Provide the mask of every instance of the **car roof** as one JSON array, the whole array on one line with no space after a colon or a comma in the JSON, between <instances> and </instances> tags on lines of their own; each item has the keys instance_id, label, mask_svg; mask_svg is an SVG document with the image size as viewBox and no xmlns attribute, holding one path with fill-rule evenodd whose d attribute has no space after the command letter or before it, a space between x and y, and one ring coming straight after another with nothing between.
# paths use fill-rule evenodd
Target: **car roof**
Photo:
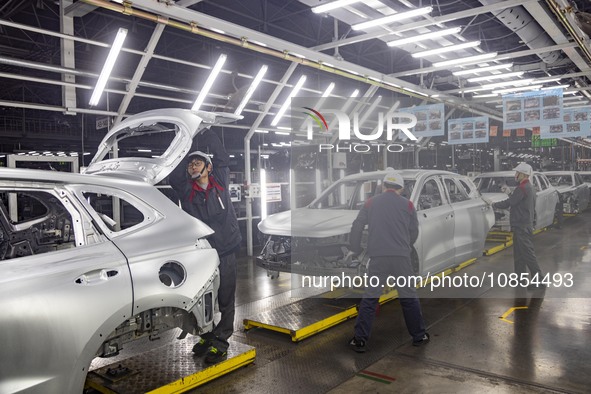
<instances>
[{"instance_id":1,"label":"car roof","mask_svg":"<svg viewBox=\"0 0 591 394\"><path fill-rule=\"evenodd\" d=\"M508 171L500 171L483 173L476 176L475 178L492 177L514 177L515 173L515 171L510 170ZM543 175L544 173L538 171L534 171L532 175Z\"/></svg>"},{"instance_id":2,"label":"car roof","mask_svg":"<svg viewBox=\"0 0 591 394\"><path fill-rule=\"evenodd\" d=\"M547 172L544 172L544 174L549 175L571 175L577 172L575 171L551 171Z\"/></svg>"},{"instance_id":3,"label":"car roof","mask_svg":"<svg viewBox=\"0 0 591 394\"><path fill-rule=\"evenodd\" d=\"M404 179L410 180L413 179L417 179L424 176L435 175L440 175L463 176L458 174L447 171L439 170L413 169L394 169L402 175ZM380 179L384 177L389 170L381 170L349 175L339 180L342 181L355 181L373 179Z\"/></svg>"}]
</instances>

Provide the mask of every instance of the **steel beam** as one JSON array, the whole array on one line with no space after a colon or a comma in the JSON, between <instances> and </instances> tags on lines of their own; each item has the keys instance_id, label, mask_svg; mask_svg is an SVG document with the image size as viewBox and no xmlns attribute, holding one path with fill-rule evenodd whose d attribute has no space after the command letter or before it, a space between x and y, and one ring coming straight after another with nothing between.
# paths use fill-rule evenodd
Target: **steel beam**
<instances>
[{"instance_id":1,"label":"steel beam","mask_svg":"<svg viewBox=\"0 0 591 394\"><path fill-rule=\"evenodd\" d=\"M61 39L61 65L66 68L75 69L75 53L74 42L70 40ZM60 30L62 34L70 35L74 35L74 26L73 17L66 15L66 8L72 4L72 0L62 0L60 3ZM68 86L62 86L62 105L66 108L74 108L77 106L76 93L75 88ZM62 74L62 80L71 83L75 83L75 75L68 73ZM74 115L76 114L66 110L65 114L70 115Z\"/></svg>"},{"instance_id":2,"label":"steel beam","mask_svg":"<svg viewBox=\"0 0 591 394\"><path fill-rule=\"evenodd\" d=\"M506 0L493 5L478 7L434 18L431 20L409 23L398 29L391 29L387 31L380 30L372 33L367 33L352 37L316 46L312 49L319 51L357 43L372 39L391 35L411 30L427 27L460 19L476 16L481 14L500 10L539 1L540 0Z\"/></svg>"}]
</instances>

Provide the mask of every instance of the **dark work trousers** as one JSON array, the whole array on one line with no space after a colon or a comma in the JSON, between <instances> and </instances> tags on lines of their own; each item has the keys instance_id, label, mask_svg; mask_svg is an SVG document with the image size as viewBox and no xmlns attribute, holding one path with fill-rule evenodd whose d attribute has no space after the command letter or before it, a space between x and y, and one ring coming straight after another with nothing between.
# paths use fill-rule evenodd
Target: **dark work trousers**
<instances>
[{"instance_id":1,"label":"dark work trousers","mask_svg":"<svg viewBox=\"0 0 591 394\"><path fill-rule=\"evenodd\" d=\"M406 282L406 286L397 286L399 298L407 328L414 341L418 341L422 340L426 332L425 325L422 315L420 302L417 296L416 289L409 281L408 278L414 275L411 265L410 257L400 256L385 256L381 257L372 257L368 268L368 282L372 275L380 278L380 285L376 287L367 287L359 306L359 312L355 326L355 338L361 340L367 341L369 339L379 299L384 289L381 285L387 286L387 277L391 276L396 278L403 277L407 278Z\"/></svg>"},{"instance_id":2,"label":"dark work trousers","mask_svg":"<svg viewBox=\"0 0 591 394\"><path fill-rule=\"evenodd\" d=\"M220 258L220 263L219 267L220 275L220 284L217 298L219 310L221 314L221 318L218 324L214 327L213 333L216 338L212 340L212 345L225 352L229 346L228 340L233 333L234 329L235 305L236 276L236 260L235 253L230 254ZM206 334L204 337L207 338Z\"/></svg>"},{"instance_id":3,"label":"dark work trousers","mask_svg":"<svg viewBox=\"0 0 591 394\"><path fill-rule=\"evenodd\" d=\"M538 275L537 281L542 281L541 273L542 274L536 258L532 240L533 234L533 229L530 227L513 227L513 242L514 264L515 273L519 275L523 273L527 273L529 268L530 276L530 280L537 273Z\"/></svg>"}]
</instances>

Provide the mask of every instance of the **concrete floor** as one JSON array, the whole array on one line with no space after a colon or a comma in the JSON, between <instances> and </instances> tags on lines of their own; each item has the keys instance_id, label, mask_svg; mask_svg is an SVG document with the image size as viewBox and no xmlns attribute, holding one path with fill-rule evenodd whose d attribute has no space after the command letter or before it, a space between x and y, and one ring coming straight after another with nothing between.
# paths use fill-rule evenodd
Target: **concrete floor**
<instances>
[{"instance_id":1,"label":"concrete floor","mask_svg":"<svg viewBox=\"0 0 591 394\"><path fill-rule=\"evenodd\" d=\"M292 291L292 276L283 273L278 279L267 278L265 270L256 267L252 259L244 257L238 259L237 306L233 341L255 347L257 355L254 363L219 378L192 391L196 393L389 393L441 393L476 392L513 393L554 392L591 393L591 302L591 211L576 217L568 219L561 230L552 229L534 236L536 252L543 271L562 275L573 274L574 287L551 287L544 291L529 292L487 284L474 289L419 289L424 316L431 336L431 343L418 348L411 346L398 301L393 301L381 306L374 325L367 352L363 354L354 353L347 344L353 334L354 320L349 320L298 343L293 343L288 335L257 328L244 332L243 319L263 314L273 316L279 308L289 308L292 319L304 319L304 313ZM190 349L196 337L189 337L178 344L174 338L179 332L172 332L156 342L138 341L127 345L118 359L95 359L109 364L149 350L164 354L164 349L172 343L180 349L180 354L161 360L169 367L183 359L192 360ZM492 256L479 258L477 262L454 274L482 277L491 273L495 276L513 272L512 247ZM337 305L322 301L330 307Z\"/></svg>"},{"instance_id":2,"label":"concrete floor","mask_svg":"<svg viewBox=\"0 0 591 394\"><path fill-rule=\"evenodd\" d=\"M382 306L377 317L367 353L358 355L347 347L347 341L352 337L354 321L348 321L296 344L287 335L256 328L246 332L242 329L242 319L263 312L268 312L294 301L290 296L291 276L282 274L279 279L272 280L248 258L239 258L235 340L257 347L257 359L254 364L213 381L195 391L209 393L306 393L319 392L342 393L435 392L439 393L476 392L560 392L587 393L591 391L591 344L591 274L591 212L578 217L567 219L563 230L550 230L535 236L534 241L539 262L544 272L565 274L573 273L574 287L549 288L545 291L529 292L506 288L485 286L459 293L455 291L420 291L424 315L432 337L431 343L419 348L411 347L398 302L394 301ZM492 256L483 258L455 275L512 272L512 247ZM510 312L512 307L528 307Z\"/></svg>"}]
</instances>

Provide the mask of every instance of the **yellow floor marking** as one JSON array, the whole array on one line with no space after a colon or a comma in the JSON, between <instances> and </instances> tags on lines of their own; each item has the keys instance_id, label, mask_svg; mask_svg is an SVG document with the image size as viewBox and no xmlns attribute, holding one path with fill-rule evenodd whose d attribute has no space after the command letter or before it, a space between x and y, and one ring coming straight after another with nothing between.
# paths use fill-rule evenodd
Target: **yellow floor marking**
<instances>
[{"instance_id":1,"label":"yellow floor marking","mask_svg":"<svg viewBox=\"0 0 591 394\"><path fill-rule=\"evenodd\" d=\"M512 314L515 310L525 309L529 309L528 308L527 306L521 306L519 307L513 307L508 310L500 317L498 318L500 319L511 324L514 324L514 321L508 320L507 317Z\"/></svg>"}]
</instances>

